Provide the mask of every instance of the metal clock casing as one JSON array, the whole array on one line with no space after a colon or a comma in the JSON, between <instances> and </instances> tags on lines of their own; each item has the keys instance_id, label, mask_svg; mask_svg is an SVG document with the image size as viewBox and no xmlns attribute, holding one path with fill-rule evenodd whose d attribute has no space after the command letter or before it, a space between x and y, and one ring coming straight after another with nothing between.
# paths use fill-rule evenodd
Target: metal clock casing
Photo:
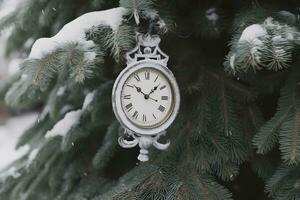
<instances>
[{"instance_id":1,"label":"metal clock casing","mask_svg":"<svg viewBox=\"0 0 300 200\"><path fill-rule=\"evenodd\" d=\"M121 136L119 139L119 144L124 148L131 148L137 145L141 148L138 158L141 161L149 161L148 153L148 149L151 145L157 148L157 149L164 150L169 146L170 142L163 144L158 141L159 137L165 134L166 130L172 123L175 119L178 113L180 105L180 92L175 78L172 72L167 68L168 56L159 49L160 39L158 35L146 35L138 34L137 37L138 44L133 50L127 53L127 65L118 76L114 84L112 95L112 104L114 113L117 119L124 128L126 133L132 136L133 140L128 140ZM165 119L155 126L140 126L135 123L126 115L121 102L123 87L126 81L131 75L140 70L148 68L158 71L167 79L172 91L172 107L166 119Z\"/></svg>"},{"instance_id":2,"label":"metal clock casing","mask_svg":"<svg viewBox=\"0 0 300 200\"><path fill-rule=\"evenodd\" d=\"M116 117L121 124L125 128L131 132L141 135L156 135L166 130L172 123L175 119L177 115L179 109L180 101L179 89L176 82L175 78L170 70L166 67L156 62L143 61L141 62L133 63L125 68L119 75L115 82L113 89L112 97L113 109ZM160 123L160 125L153 127L141 127L133 123L125 114L121 104L121 91L128 77L135 72L146 67L155 69L161 72L168 80L171 86L173 93L173 103L171 112L168 116L168 118Z\"/></svg>"}]
</instances>

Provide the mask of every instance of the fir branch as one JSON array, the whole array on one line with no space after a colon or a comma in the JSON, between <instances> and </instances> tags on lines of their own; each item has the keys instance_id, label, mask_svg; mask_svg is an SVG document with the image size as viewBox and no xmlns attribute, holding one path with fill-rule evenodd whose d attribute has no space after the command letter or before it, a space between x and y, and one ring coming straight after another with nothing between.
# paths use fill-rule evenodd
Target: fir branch
<instances>
[{"instance_id":1,"label":"fir branch","mask_svg":"<svg viewBox=\"0 0 300 200\"><path fill-rule=\"evenodd\" d=\"M229 129L229 125L228 123L229 119L228 112L229 114L227 102L227 98L225 93L224 80L221 81L221 86L220 90L221 94L221 104L219 104L223 107L220 109L224 112L222 112L224 121L224 127L225 133L226 135L230 135L233 133L229 133L232 131Z\"/></svg>"},{"instance_id":2,"label":"fir branch","mask_svg":"<svg viewBox=\"0 0 300 200\"><path fill-rule=\"evenodd\" d=\"M290 157L290 152L291 154L290 148L291 140L291 135L295 114L295 109L297 106L298 92L299 88L296 85L299 79L298 69L294 68L290 73L289 77L286 82L284 87L281 89L277 107L277 111L272 119L267 122L262 127L253 139L254 145L258 148L256 152L264 154L271 150L276 143L278 139L278 134L280 134L279 142L282 150L282 157L287 161Z\"/></svg>"},{"instance_id":3,"label":"fir branch","mask_svg":"<svg viewBox=\"0 0 300 200\"><path fill-rule=\"evenodd\" d=\"M134 44L135 38L134 30L130 26L126 25L121 25L117 30L113 31L110 32L105 38L105 45L109 50L110 48L111 53L114 57L117 62L120 63L124 62L124 57L125 53L132 49Z\"/></svg>"},{"instance_id":4,"label":"fir branch","mask_svg":"<svg viewBox=\"0 0 300 200\"><path fill-rule=\"evenodd\" d=\"M300 112L296 112L295 117L294 123L292 131L292 136L291 151L290 156L291 154L290 158L291 156L290 160L293 162L295 162L297 154L297 141L298 133L297 133L299 128L300 122Z\"/></svg>"},{"instance_id":5,"label":"fir branch","mask_svg":"<svg viewBox=\"0 0 300 200\"><path fill-rule=\"evenodd\" d=\"M80 45L76 43L71 43L62 47L58 50L60 54L59 57L62 66L66 68L70 75L68 76L76 83L83 84L86 79L90 79L95 76L95 68L96 63L99 64L103 62L102 55L103 57L103 53L101 50L97 49L86 49Z\"/></svg>"},{"instance_id":6,"label":"fir branch","mask_svg":"<svg viewBox=\"0 0 300 200\"><path fill-rule=\"evenodd\" d=\"M286 118L292 109L292 106L291 106L287 108L287 110L283 113L276 113L276 115L262 127L261 127L259 131L253 139L253 142L257 149L257 153L261 154L265 154L269 152L274 146L278 140L278 136L280 128L282 124L286 119Z\"/></svg>"},{"instance_id":7,"label":"fir branch","mask_svg":"<svg viewBox=\"0 0 300 200\"><path fill-rule=\"evenodd\" d=\"M102 169L109 163L107 163L114 154L115 151L118 146L118 138L120 130L119 123L115 121L109 126L106 134L103 140L103 144L97 151L97 152L94 157L92 162L94 167L97 169Z\"/></svg>"},{"instance_id":8,"label":"fir branch","mask_svg":"<svg viewBox=\"0 0 300 200\"><path fill-rule=\"evenodd\" d=\"M132 17L134 17L136 24L139 24L140 22L140 18L141 14L143 17L143 12L149 12L149 10L153 10L154 4L153 0L120 0L120 6L128 9Z\"/></svg>"},{"instance_id":9,"label":"fir branch","mask_svg":"<svg viewBox=\"0 0 300 200\"><path fill-rule=\"evenodd\" d=\"M17 11L14 11L5 16L0 19L0 36L2 32L2 31L6 30L5 29L10 27L14 25L16 21L16 19Z\"/></svg>"},{"instance_id":10,"label":"fir branch","mask_svg":"<svg viewBox=\"0 0 300 200\"><path fill-rule=\"evenodd\" d=\"M59 57L59 51L58 53L57 51L50 54L49 54L42 59L28 59L24 61L21 65L21 69L22 69L24 74L28 75L30 80L31 80L33 85L38 86L42 91L46 91L50 86L52 81L55 77L57 73L60 68Z\"/></svg>"},{"instance_id":11,"label":"fir branch","mask_svg":"<svg viewBox=\"0 0 300 200\"><path fill-rule=\"evenodd\" d=\"M295 164L299 162L300 160L300 140L298 136L299 133L300 115L299 111L295 110L292 111L294 112L289 113L289 114L285 122L283 123L281 132L280 133L280 148L284 161L286 161L290 164Z\"/></svg>"},{"instance_id":12,"label":"fir branch","mask_svg":"<svg viewBox=\"0 0 300 200\"><path fill-rule=\"evenodd\" d=\"M37 104L37 103L41 101L43 97L39 88L38 86L32 85L31 81L28 77L24 76L21 77L21 78L12 85L8 91L5 96L5 101L7 105L14 107L22 108L26 107L30 107Z\"/></svg>"}]
</instances>

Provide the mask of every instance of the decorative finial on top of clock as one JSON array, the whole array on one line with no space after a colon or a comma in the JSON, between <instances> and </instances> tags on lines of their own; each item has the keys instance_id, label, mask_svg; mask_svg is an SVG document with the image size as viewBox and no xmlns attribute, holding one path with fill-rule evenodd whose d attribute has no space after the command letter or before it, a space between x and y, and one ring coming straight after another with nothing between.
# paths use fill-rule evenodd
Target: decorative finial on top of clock
<instances>
[{"instance_id":1,"label":"decorative finial on top of clock","mask_svg":"<svg viewBox=\"0 0 300 200\"><path fill-rule=\"evenodd\" d=\"M166 66L169 58L159 47L159 44L161 40L159 36L159 35L142 34L138 33L137 36L137 46L131 51L127 53L127 64L134 62L136 62L148 60L155 61Z\"/></svg>"}]
</instances>

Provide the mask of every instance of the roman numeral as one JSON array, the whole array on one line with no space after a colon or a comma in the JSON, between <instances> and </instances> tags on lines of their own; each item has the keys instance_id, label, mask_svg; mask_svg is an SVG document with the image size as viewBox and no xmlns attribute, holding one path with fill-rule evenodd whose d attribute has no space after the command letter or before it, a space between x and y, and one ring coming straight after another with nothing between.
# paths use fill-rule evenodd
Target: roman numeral
<instances>
[{"instance_id":1,"label":"roman numeral","mask_svg":"<svg viewBox=\"0 0 300 200\"><path fill-rule=\"evenodd\" d=\"M156 118L157 117L153 114L152 114L154 118L155 120Z\"/></svg>"},{"instance_id":2,"label":"roman numeral","mask_svg":"<svg viewBox=\"0 0 300 200\"><path fill-rule=\"evenodd\" d=\"M126 99L131 99L131 95L124 95L123 98Z\"/></svg>"},{"instance_id":3,"label":"roman numeral","mask_svg":"<svg viewBox=\"0 0 300 200\"><path fill-rule=\"evenodd\" d=\"M132 117L135 119L137 119L139 114L138 115L138 111L135 111Z\"/></svg>"},{"instance_id":4,"label":"roman numeral","mask_svg":"<svg viewBox=\"0 0 300 200\"><path fill-rule=\"evenodd\" d=\"M158 78L158 74L154 81L155 82L156 82Z\"/></svg>"},{"instance_id":5,"label":"roman numeral","mask_svg":"<svg viewBox=\"0 0 300 200\"><path fill-rule=\"evenodd\" d=\"M150 72L146 71L145 74L145 80L149 80L150 78Z\"/></svg>"},{"instance_id":6,"label":"roman numeral","mask_svg":"<svg viewBox=\"0 0 300 200\"><path fill-rule=\"evenodd\" d=\"M160 87L160 90L164 90L162 89L166 88L166 85L164 85Z\"/></svg>"},{"instance_id":7,"label":"roman numeral","mask_svg":"<svg viewBox=\"0 0 300 200\"><path fill-rule=\"evenodd\" d=\"M131 110L133 105L131 104L133 103L130 103L126 105L125 107L129 112Z\"/></svg>"},{"instance_id":8,"label":"roman numeral","mask_svg":"<svg viewBox=\"0 0 300 200\"><path fill-rule=\"evenodd\" d=\"M140 81L140 78L138 74L135 74L134 77L137 81Z\"/></svg>"},{"instance_id":9,"label":"roman numeral","mask_svg":"<svg viewBox=\"0 0 300 200\"><path fill-rule=\"evenodd\" d=\"M161 105L160 105L158 109L159 111L164 112L165 111L165 107Z\"/></svg>"},{"instance_id":10,"label":"roman numeral","mask_svg":"<svg viewBox=\"0 0 300 200\"><path fill-rule=\"evenodd\" d=\"M161 96L161 100L168 100L168 96Z\"/></svg>"},{"instance_id":11,"label":"roman numeral","mask_svg":"<svg viewBox=\"0 0 300 200\"><path fill-rule=\"evenodd\" d=\"M147 121L146 116L147 115L143 114L143 122L146 122Z\"/></svg>"}]
</instances>

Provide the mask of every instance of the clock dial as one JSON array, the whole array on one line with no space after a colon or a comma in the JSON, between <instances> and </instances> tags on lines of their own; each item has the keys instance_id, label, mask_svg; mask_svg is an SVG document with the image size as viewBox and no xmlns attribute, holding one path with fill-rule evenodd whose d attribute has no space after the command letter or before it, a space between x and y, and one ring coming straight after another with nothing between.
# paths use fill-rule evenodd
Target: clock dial
<instances>
[{"instance_id":1,"label":"clock dial","mask_svg":"<svg viewBox=\"0 0 300 200\"><path fill-rule=\"evenodd\" d=\"M141 127L146 128L152 128L158 126L168 119L168 118L172 112L173 106L173 91L171 86L168 80L163 73L158 70L151 68L146 67L139 70L130 75L123 86L121 94L121 102L123 110L129 120L133 123Z\"/></svg>"}]
</instances>

